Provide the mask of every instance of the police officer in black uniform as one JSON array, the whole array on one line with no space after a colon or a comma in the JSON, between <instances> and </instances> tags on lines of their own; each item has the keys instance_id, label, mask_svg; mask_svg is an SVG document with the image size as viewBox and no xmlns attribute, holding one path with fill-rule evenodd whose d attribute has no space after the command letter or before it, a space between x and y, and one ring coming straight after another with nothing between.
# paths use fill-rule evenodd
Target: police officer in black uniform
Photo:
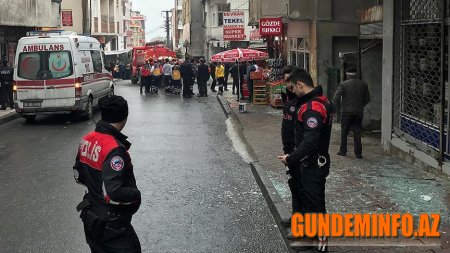
<instances>
[{"instance_id":1,"label":"police officer in black uniform","mask_svg":"<svg viewBox=\"0 0 450 253\"><path fill-rule=\"evenodd\" d=\"M314 87L312 79L308 72L303 69L294 69L287 79L293 86L293 91L298 97L298 102L299 108L296 119L296 130L295 134L296 142L296 148L291 154L278 157L285 165L294 165L298 173L300 173L300 181L297 185L301 201L300 206L300 213L326 213L325 200L325 188L326 178L329 174L330 164L329 148L332 125L332 105L327 98L323 95L323 91L321 86ZM321 252L327 252L326 238L316 238L319 240L318 245L314 250Z\"/></svg>"},{"instance_id":2,"label":"police officer in black uniform","mask_svg":"<svg viewBox=\"0 0 450 253\"><path fill-rule=\"evenodd\" d=\"M282 143L283 147L283 151L285 155L291 154L295 149L295 124L296 114L298 110L297 101L297 95L293 91L293 87L286 80L289 76L289 74L297 67L291 65L284 68L282 72L284 78L286 83L286 92L281 94L283 99L284 104L283 109L283 117L281 131ZM288 185L291 191L292 203L292 213L301 212L300 197L298 193L297 185L299 180L299 174L293 164L288 166L288 170L287 173L290 177L288 181Z\"/></svg>"},{"instance_id":3,"label":"police officer in black uniform","mask_svg":"<svg viewBox=\"0 0 450 253\"><path fill-rule=\"evenodd\" d=\"M98 122L95 131L88 134L81 140L74 168L74 174L76 182L84 185L88 188L88 192L81 203L77 207L84 225L86 240L92 252L110 253L119 252L126 252L141 253L141 248L139 240L131 224L132 216L139 208L141 201L141 193L137 188L130 156L128 152L131 144L121 132L126 123L128 115L128 107L127 102L123 97L112 95L114 96L101 98L99 102L102 116L102 120Z\"/></svg>"},{"instance_id":4,"label":"police officer in black uniform","mask_svg":"<svg viewBox=\"0 0 450 253\"><path fill-rule=\"evenodd\" d=\"M1 110L6 110L7 105L9 105L12 110L14 108L13 91L13 79L14 69L8 66L8 63L6 59L6 56L2 56L2 65L0 68L0 82L1 86L0 95L0 100Z\"/></svg>"}]
</instances>

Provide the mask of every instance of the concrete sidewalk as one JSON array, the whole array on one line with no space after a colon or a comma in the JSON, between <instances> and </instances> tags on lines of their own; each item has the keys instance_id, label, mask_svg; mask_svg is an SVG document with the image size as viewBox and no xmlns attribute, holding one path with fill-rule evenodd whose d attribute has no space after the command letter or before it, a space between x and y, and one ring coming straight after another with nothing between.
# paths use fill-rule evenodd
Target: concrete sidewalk
<instances>
[{"instance_id":1,"label":"concrete sidewalk","mask_svg":"<svg viewBox=\"0 0 450 253\"><path fill-rule=\"evenodd\" d=\"M0 124L3 124L18 118L20 117L20 115L16 113L17 112L13 109L9 109L5 110L0 110Z\"/></svg>"},{"instance_id":2,"label":"concrete sidewalk","mask_svg":"<svg viewBox=\"0 0 450 253\"><path fill-rule=\"evenodd\" d=\"M450 180L446 176L429 173L419 168L382 153L379 133L364 133L363 138L363 160L355 159L353 152L352 140L349 136L348 157L341 157L336 155L339 147L340 137L340 124L334 124L330 150L332 164L326 187L327 207L328 213L411 213L416 216L421 213L440 213L442 218L440 228L442 236L439 240L405 238L384 240L383 242L372 240L361 240L337 239L333 242L336 246L329 249L334 252L378 252L382 250L386 252L450 252L449 239ZM245 137L253 149L259 162L266 172L286 207L290 210L291 198L284 166L277 159L277 155L282 154L281 138L280 134L282 114L282 110L260 105L247 105L247 113L239 113L237 98L228 91L223 94L242 125ZM395 245L404 245L399 247Z\"/></svg>"}]
</instances>

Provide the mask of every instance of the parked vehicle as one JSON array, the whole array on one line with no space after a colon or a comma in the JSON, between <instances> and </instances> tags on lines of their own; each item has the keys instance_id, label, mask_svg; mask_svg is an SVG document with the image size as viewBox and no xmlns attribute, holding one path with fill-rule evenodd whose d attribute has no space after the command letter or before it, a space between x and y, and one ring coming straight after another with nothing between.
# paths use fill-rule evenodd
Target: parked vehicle
<instances>
[{"instance_id":1,"label":"parked vehicle","mask_svg":"<svg viewBox=\"0 0 450 253\"><path fill-rule=\"evenodd\" d=\"M95 38L79 36L72 32L58 31L33 33L23 38L18 43L15 61L14 81L14 96L16 112L28 120L34 120L38 114L57 114L80 113L87 119L91 119L93 112L93 108L97 105L100 98L114 93L114 87L112 76L105 68L105 57L100 44Z\"/></svg>"}]
</instances>

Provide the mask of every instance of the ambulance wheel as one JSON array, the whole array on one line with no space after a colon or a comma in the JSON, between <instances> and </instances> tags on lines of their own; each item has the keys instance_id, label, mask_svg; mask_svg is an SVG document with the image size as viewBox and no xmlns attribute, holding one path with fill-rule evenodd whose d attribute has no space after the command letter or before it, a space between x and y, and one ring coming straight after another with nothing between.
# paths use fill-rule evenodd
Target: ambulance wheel
<instances>
[{"instance_id":1,"label":"ambulance wheel","mask_svg":"<svg viewBox=\"0 0 450 253\"><path fill-rule=\"evenodd\" d=\"M93 115L93 101L92 97L89 97L88 104L87 102L86 109L85 108L84 113L83 118L86 120L92 119Z\"/></svg>"},{"instance_id":2,"label":"ambulance wheel","mask_svg":"<svg viewBox=\"0 0 450 253\"><path fill-rule=\"evenodd\" d=\"M22 116L26 121L26 123L31 123L35 121L36 119L36 115L22 115Z\"/></svg>"}]
</instances>

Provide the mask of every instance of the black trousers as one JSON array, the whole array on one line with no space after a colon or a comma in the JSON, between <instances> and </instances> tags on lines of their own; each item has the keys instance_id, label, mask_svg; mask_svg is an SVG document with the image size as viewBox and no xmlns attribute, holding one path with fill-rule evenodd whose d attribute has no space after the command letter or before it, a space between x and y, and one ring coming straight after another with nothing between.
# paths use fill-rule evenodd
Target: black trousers
<instances>
[{"instance_id":1,"label":"black trousers","mask_svg":"<svg viewBox=\"0 0 450 253\"><path fill-rule=\"evenodd\" d=\"M224 77L219 77L221 78L217 78L217 81L219 85L219 91L223 92L224 88L224 85L225 81Z\"/></svg>"},{"instance_id":2,"label":"black trousers","mask_svg":"<svg viewBox=\"0 0 450 253\"><path fill-rule=\"evenodd\" d=\"M139 239L130 221L126 220L114 221L106 221L106 223L99 225L100 220L95 220L95 214L89 218L84 218L83 221L86 241L90 248L92 253L142 253ZM89 212L92 214L92 210L87 210L83 212ZM83 215L86 217L87 213Z\"/></svg>"},{"instance_id":3,"label":"black trousers","mask_svg":"<svg viewBox=\"0 0 450 253\"><path fill-rule=\"evenodd\" d=\"M198 88L200 96L207 96L207 80L199 80L198 78L197 82L198 84Z\"/></svg>"},{"instance_id":4,"label":"black trousers","mask_svg":"<svg viewBox=\"0 0 450 253\"><path fill-rule=\"evenodd\" d=\"M340 153L346 154L347 150L347 139L350 129L352 129L354 136L354 152L356 156L361 156L362 154L362 145L361 141L362 125L362 121L363 117L359 115L342 115L341 124L341 138Z\"/></svg>"},{"instance_id":5,"label":"black trousers","mask_svg":"<svg viewBox=\"0 0 450 253\"><path fill-rule=\"evenodd\" d=\"M224 79L224 90L228 90L228 80L229 74L226 73Z\"/></svg>"},{"instance_id":6,"label":"black trousers","mask_svg":"<svg viewBox=\"0 0 450 253\"><path fill-rule=\"evenodd\" d=\"M11 107L14 105L12 85L8 83L3 83L1 84L0 93L0 106L3 108L7 108L5 107L9 105Z\"/></svg>"},{"instance_id":7,"label":"black trousers","mask_svg":"<svg viewBox=\"0 0 450 253\"><path fill-rule=\"evenodd\" d=\"M297 201L295 204L295 211L302 213L326 213L325 198L325 190L326 178L329 173L329 163L321 168L317 164L317 160L309 162L311 163L307 165L301 165L297 166L294 170L294 175L296 186L297 193L296 195Z\"/></svg>"},{"instance_id":8,"label":"black trousers","mask_svg":"<svg viewBox=\"0 0 450 253\"><path fill-rule=\"evenodd\" d=\"M216 84L217 84L217 80L216 80L215 76L211 75L213 76L211 76L213 81L212 82L211 86L211 90L215 90Z\"/></svg>"},{"instance_id":9,"label":"black trousers","mask_svg":"<svg viewBox=\"0 0 450 253\"><path fill-rule=\"evenodd\" d=\"M192 78L183 78L183 89L182 94L183 92L183 97L192 97L191 90L191 85L193 81Z\"/></svg>"},{"instance_id":10,"label":"black trousers","mask_svg":"<svg viewBox=\"0 0 450 253\"><path fill-rule=\"evenodd\" d=\"M247 85L249 93L249 100L252 104L253 100L253 80L249 79Z\"/></svg>"}]
</instances>

